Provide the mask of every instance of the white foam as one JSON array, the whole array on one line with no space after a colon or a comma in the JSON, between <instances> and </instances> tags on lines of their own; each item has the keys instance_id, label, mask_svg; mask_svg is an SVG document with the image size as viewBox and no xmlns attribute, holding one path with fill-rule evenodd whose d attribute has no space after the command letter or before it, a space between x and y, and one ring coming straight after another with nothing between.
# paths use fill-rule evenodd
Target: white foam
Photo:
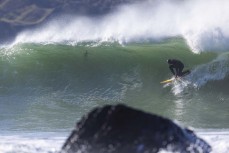
<instances>
[{"instance_id":1,"label":"white foam","mask_svg":"<svg viewBox=\"0 0 229 153\"><path fill-rule=\"evenodd\" d=\"M207 131L206 129L206 132L197 132L197 134L210 144L212 147L212 153L228 153L229 151L229 132L227 130L223 131L225 130L219 131L213 131L215 130Z\"/></svg>"},{"instance_id":2,"label":"white foam","mask_svg":"<svg viewBox=\"0 0 229 153\"><path fill-rule=\"evenodd\" d=\"M229 132L227 131L218 131L214 132L214 129L213 131L201 132L197 132L196 134L203 139L208 143L209 143L212 148L212 152L210 153L228 153L229 151L229 142L228 144L229 138ZM158 153L172 153L174 152L165 151L163 150Z\"/></svg>"},{"instance_id":3,"label":"white foam","mask_svg":"<svg viewBox=\"0 0 229 153\"><path fill-rule=\"evenodd\" d=\"M189 80L192 85L197 88L198 88L206 84L207 82L217 80L221 80L225 78L228 75L229 71L229 55L226 53L218 56L217 58L210 62L205 64L199 65L195 68L189 76Z\"/></svg>"},{"instance_id":4,"label":"white foam","mask_svg":"<svg viewBox=\"0 0 229 153\"><path fill-rule=\"evenodd\" d=\"M132 41L140 41L165 38L166 37L183 36L187 41L187 43L193 51L193 52L198 53L202 51L225 51L229 49L229 0L210 0L206 1L200 0L189 0L185 1L171 0L166 0L162 1L156 0L148 0L150 1L135 4L122 6L117 10L110 14L100 17L91 17L71 15L59 17L53 20L39 28L26 31L23 32L18 35L14 43L28 42L37 43L65 43L74 44L85 41L117 41L121 43Z\"/></svg>"},{"instance_id":5,"label":"white foam","mask_svg":"<svg viewBox=\"0 0 229 153\"><path fill-rule=\"evenodd\" d=\"M174 94L174 95L178 95L182 93L189 84L190 84L189 81L182 79L179 79L175 80L175 81L172 85L172 89L171 89Z\"/></svg>"},{"instance_id":6,"label":"white foam","mask_svg":"<svg viewBox=\"0 0 229 153\"><path fill-rule=\"evenodd\" d=\"M53 136L54 133L50 135L46 133L41 134L37 133L39 134L34 134L30 135L26 134L27 135L23 134L22 135L18 134L1 135L0 138L0 152L3 153L15 152L18 153L56 153L61 150L60 149L68 135L69 134L65 134L65 136ZM228 153L229 151L229 134L228 130L212 130L204 129L201 131L197 130L196 134L200 137L202 138L212 146L212 153ZM168 153L170 152L164 151L160 151L160 153Z\"/></svg>"},{"instance_id":7,"label":"white foam","mask_svg":"<svg viewBox=\"0 0 229 153\"><path fill-rule=\"evenodd\" d=\"M34 136L18 135L1 135L0 138L0 152L3 153L57 153L60 149L64 142L66 138L64 137L51 136L49 137L43 137L32 135Z\"/></svg>"}]
</instances>

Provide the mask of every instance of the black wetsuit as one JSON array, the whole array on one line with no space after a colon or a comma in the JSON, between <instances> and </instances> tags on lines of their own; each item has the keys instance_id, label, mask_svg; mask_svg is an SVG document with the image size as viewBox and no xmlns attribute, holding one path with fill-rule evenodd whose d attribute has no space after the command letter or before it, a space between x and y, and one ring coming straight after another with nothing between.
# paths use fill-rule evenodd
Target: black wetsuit
<instances>
[{"instance_id":1,"label":"black wetsuit","mask_svg":"<svg viewBox=\"0 0 229 153\"><path fill-rule=\"evenodd\" d=\"M182 76L183 75L182 70L183 72L184 64L180 61L175 59L171 59L169 63L167 64L169 64L169 68L173 74L173 75L178 76ZM175 72L174 70L175 68Z\"/></svg>"}]
</instances>

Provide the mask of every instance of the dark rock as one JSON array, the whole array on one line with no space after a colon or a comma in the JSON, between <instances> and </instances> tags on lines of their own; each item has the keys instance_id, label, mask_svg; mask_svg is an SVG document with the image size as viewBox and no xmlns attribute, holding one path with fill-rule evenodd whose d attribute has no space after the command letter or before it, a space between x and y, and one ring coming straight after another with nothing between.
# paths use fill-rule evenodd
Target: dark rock
<instances>
[{"instance_id":1,"label":"dark rock","mask_svg":"<svg viewBox=\"0 0 229 153\"><path fill-rule=\"evenodd\" d=\"M66 141L62 148L62 152L71 153L75 153L78 151L82 153L155 153L162 149L179 152L185 153L192 152L196 153L200 152L207 153L211 151L211 147L203 140L199 138L190 130L185 128L181 128L170 120L159 116L143 112L123 105L119 105L113 106L108 105L101 108L96 108L86 116L81 119L78 123L75 129Z\"/></svg>"}]
</instances>

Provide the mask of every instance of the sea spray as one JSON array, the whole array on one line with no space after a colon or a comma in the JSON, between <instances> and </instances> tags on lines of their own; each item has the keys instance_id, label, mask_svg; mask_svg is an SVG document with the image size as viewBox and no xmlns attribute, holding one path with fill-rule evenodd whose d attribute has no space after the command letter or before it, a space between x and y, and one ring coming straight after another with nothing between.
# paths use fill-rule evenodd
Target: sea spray
<instances>
[{"instance_id":1,"label":"sea spray","mask_svg":"<svg viewBox=\"0 0 229 153\"><path fill-rule=\"evenodd\" d=\"M125 5L121 6L111 13L98 17L92 17L73 15L63 15L60 17L46 23L41 27L34 29L25 31L18 35L14 43L45 43L43 44L52 43L63 43L76 44L80 42L97 41L116 41L122 43L160 40L168 37L181 36L185 38L192 51L196 53L207 51L227 51L229 48L229 30L228 26L229 14L229 2L226 0L219 1L215 0L211 0L207 2L198 0L190 1L177 1L167 0L165 1L149 1L141 3Z\"/></svg>"},{"instance_id":2,"label":"sea spray","mask_svg":"<svg viewBox=\"0 0 229 153\"><path fill-rule=\"evenodd\" d=\"M193 86L198 88L204 85L208 82L215 80L221 80L225 78L228 74L229 70L229 62L228 53L226 53L219 55L217 58L210 62L202 65L197 66L192 72L189 77L193 85Z\"/></svg>"}]
</instances>

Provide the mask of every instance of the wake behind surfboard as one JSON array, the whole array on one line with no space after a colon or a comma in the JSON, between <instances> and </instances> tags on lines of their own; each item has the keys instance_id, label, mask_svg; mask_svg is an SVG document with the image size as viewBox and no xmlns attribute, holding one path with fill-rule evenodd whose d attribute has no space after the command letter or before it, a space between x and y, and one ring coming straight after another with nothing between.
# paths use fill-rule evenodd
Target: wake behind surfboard
<instances>
[{"instance_id":1,"label":"wake behind surfboard","mask_svg":"<svg viewBox=\"0 0 229 153\"><path fill-rule=\"evenodd\" d=\"M163 84L172 82L178 78L173 77L173 78L162 81L159 83ZM180 78L185 76L191 73L191 71L190 70L186 70L182 72L182 76L178 77Z\"/></svg>"}]
</instances>

